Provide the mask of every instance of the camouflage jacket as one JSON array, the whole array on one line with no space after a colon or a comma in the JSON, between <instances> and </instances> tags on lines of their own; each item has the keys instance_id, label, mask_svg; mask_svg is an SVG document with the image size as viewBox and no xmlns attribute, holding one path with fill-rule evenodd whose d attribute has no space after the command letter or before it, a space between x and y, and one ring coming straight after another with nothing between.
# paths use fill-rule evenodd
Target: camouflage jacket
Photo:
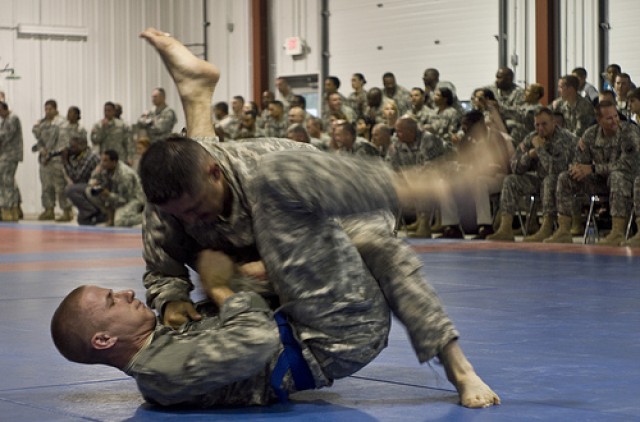
<instances>
[{"instance_id":1,"label":"camouflage jacket","mask_svg":"<svg viewBox=\"0 0 640 422\"><path fill-rule=\"evenodd\" d=\"M101 170L94 172L89 184L104 187L110 191L108 198L104 200L107 207L118 208L131 203L137 203L141 206L145 204L145 199L140 180L137 173L129 166L119 161L117 164L116 169L112 172Z\"/></svg>"},{"instance_id":2,"label":"camouflage jacket","mask_svg":"<svg viewBox=\"0 0 640 422\"><path fill-rule=\"evenodd\" d=\"M13 162L21 162L23 159L23 138L20 120L17 116L11 113L0 123L0 161Z\"/></svg>"},{"instance_id":3,"label":"camouflage jacket","mask_svg":"<svg viewBox=\"0 0 640 422\"><path fill-rule=\"evenodd\" d=\"M560 112L564 116L565 128L579 137L583 135L586 130L595 123L595 112L592 103L588 100L578 95L576 104L572 106L566 101L560 99L552 110Z\"/></svg>"},{"instance_id":4,"label":"camouflage jacket","mask_svg":"<svg viewBox=\"0 0 640 422\"><path fill-rule=\"evenodd\" d=\"M119 160L126 163L133 159L135 154L135 149L130 128L126 123L119 119L113 119L104 126L101 120L95 124L91 132L91 141L93 145L99 147L99 152L102 153L107 150L115 150L118 154Z\"/></svg>"},{"instance_id":5,"label":"camouflage jacket","mask_svg":"<svg viewBox=\"0 0 640 422\"><path fill-rule=\"evenodd\" d=\"M386 160L391 166L396 171L404 167L423 165L443 155L445 150L443 141L439 138L428 132L418 132L416 141L411 144L396 141L390 146L386 156Z\"/></svg>"},{"instance_id":6,"label":"camouflage jacket","mask_svg":"<svg viewBox=\"0 0 640 422\"><path fill-rule=\"evenodd\" d=\"M177 122L176 114L172 109L166 106L161 109L155 107L143 115L138 121L139 125L146 129L151 142L155 142L159 140L164 140L171 134L174 126Z\"/></svg>"},{"instance_id":7,"label":"camouflage jacket","mask_svg":"<svg viewBox=\"0 0 640 422\"><path fill-rule=\"evenodd\" d=\"M544 146L535 148L538 156L537 158L530 158L529 151L534 147L532 141L537 135L537 132L532 132L519 144L511 161L511 168L513 173L522 175L528 172L535 172L540 179L550 175L558 175L562 172L567 170L570 163L572 162L577 142L577 137L572 133L564 129L556 128L550 140L546 141Z\"/></svg>"},{"instance_id":8,"label":"camouflage jacket","mask_svg":"<svg viewBox=\"0 0 640 422\"><path fill-rule=\"evenodd\" d=\"M634 123L621 122L619 127L615 135L607 138L599 125L594 125L585 131L584 136L580 139L576 153L575 162L582 164L595 164L596 174L600 175L607 176L614 171L619 171L625 174L628 178L632 178L638 173L640 164L640 130Z\"/></svg>"}]
</instances>

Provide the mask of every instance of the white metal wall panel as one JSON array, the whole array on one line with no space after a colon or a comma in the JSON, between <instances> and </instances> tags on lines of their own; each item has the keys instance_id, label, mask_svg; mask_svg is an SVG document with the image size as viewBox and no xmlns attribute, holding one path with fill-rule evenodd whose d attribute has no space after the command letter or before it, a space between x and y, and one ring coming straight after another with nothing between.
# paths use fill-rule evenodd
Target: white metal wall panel
<instances>
[{"instance_id":1,"label":"white metal wall panel","mask_svg":"<svg viewBox=\"0 0 640 422\"><path fill-rule=\"evenodd\" d=\"M598 88L602 83L600 76L601 70L598 65L599 37L598 0L562 0L560 4L560 71L562 75L570 73L574 67L584 67L588 73L587 80Z\"/></svg>"},{"instance_id":2,"label":"white metal wall panel","mask_svg":"<svg viewBox=\"0 0 640 422\"><path fill-rule=\"evenodd\" d=\"M611 29L609 33L609 63L616 63L620 65L623 72L628 73L636 85L639 85L640 79L640 56L637 45L640 38L640 29L637 22L640 18L640 2L636 0L609 0L609 13Z\"/></svg>"},{"instance_id":3,"label":"white metal wall panel","mask_svg":"<svg viewBox=\"0 0 640 422\"><path fill-rule=\"evenodd\" d=\"M353 72L362 72L368 80L367 88L382 85L382 73L389 71L394 73L399 84L409 88L423 85L422 75L425 68L434 67L440 71L441 79L453 82L456 86L461 99L468 99L473 89L493 82L498 65L498 44L495 37L498 32L498 2L494 0L477 0L472 2L463 0L352 0L348 1L331 1L330 6L330 74L338 76L345 86L340 90L347 94L350 90L350 78Z\"/></svg>"},{"instance_id":4,"label":"white metal wall panel","mask_svg":"<svg viewBox=\"0 0 640 422\"><path fill-rule=\"evenodd\" d=\"M25 161L18 168L17 180L22 192L23 207L28 214L40 211L40 185L36 157L29 149L35 141L31 133L31 127L43 114L43 102L51 97L57 100L61 114L65 114L69 106L76 105L82 109L82 123L88 131L102 116L103 102L114 101L123 104L125 120L132 122L151 105L150 93L155 86L164 86L167 90L168 103L176 110L179 120L176 130L182 128L184 119L181 105L168 75L157 55L138 35L146 27L153 26L170 32L185 43L203 43L203 0L2 0L0 7L0 67L10 64L22 78L12 81L4 79L7 74L0 74L0 89L6 92L9 105L22 120L25 143ZM210 55L224 72L214 100L228 100L233 94L247 95L250 91L250 49L249 0L208 0ZM17 24L28 24L87 27L90 35L85 39L34 37L18 37L16 29ZM233 33L223 30L230 21L236 23ZM203 47L193 46L193 52L203 54Z\"/></svg>"},{"instance_id":5,"label":"white metal wall panel","mask_svg":"<svg viewBox=\"0 0 640 422\"><path fill-rule=\"evenodd\" d=\"M270 2L270 18L269 27L271 31L269 41L270 72L274 77L299 75L319 73L321 69L321 0L278 0ZM308 48L308 53L300 57L286 55L284 47L285 38L297 36L304 40ZM339 3L349 3L352 1L345 1ZM273 81L270 82L273 88Z\"/></svg>"}]
</instances>

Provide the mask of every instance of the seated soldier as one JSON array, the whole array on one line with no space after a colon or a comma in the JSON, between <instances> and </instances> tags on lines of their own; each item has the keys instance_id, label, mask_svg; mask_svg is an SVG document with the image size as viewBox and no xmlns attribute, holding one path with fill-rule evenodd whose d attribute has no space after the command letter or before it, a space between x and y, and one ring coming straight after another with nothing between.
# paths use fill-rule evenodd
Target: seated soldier
<instances>
[{"instance_id":1,"label":"seated soldier","mask_svg":"<svg viewBox=\"0 0 640 422\"><path fill-rule=\"evenodd\" d=\"M130 166L119 162L117 153L112 150L107 150L101 156L100 166L96 170L89 181L83 197L76 197L74 202L78 208L93 209L92 218L85 224L93 224L106 219L108 226L122 226L129 227L142 223L142 213L145 201L138 175Z\"/></svg>"},{"instance_id":2,"label":"seated soldier","mask_svg":"<svg viewBox=\"0 0 640 422\"><path fill-rule=\"evenodd\" d=\"M622 244L626 246L636 247L640 247L640 176L637 176L634 182L634 208L636 220L636 224L637 230L635 235L627 241Z\"/></svg>"},{"instance_id":3,"label":"seated soldier","mask_svg":"<svg viewBox=\"0 0 640 422\"><path fill-rule=\"evenodd\" d=\"M569 170L561 173L558 180L556 198L558 205L558 228L552 237L545 239L545 243L573 243L570 229L572 220L571 215L575 194L601 194L608 193L609 197L610 212L612 217L612 229L608 236L598 243L605 245L618 245L624 241L626 224L632 204L633 181L638 171L640 144L640 132L636 125L627 122L621 123L618 117L618 112L614 103L602 100L596 107L597 124L588 129L578 143L575 159Z\"/></svg>"},{"instance_id":4,"label":"seated soldier","mask_svg":"<svg viewBox=\"0 0 640 422\"><path fill-rule=\"evenodd\" d=\"M513 218L517 208L519 200L522 196L536 194L540 196L543 206L543 223L538 232L530 236L525 237L524 241L541 242L552 234L557 212L556 205L556 187L559 174L567 169L573 157L576 142L573 134L559 127L554 123L552 110L543 108L536 113L534 118L536 131L531 133L519 144L511 161L511 169L513 174L507 176L503 182L500 203L501 216L499 228L495 234L487 237L488 240L514 241L514 235L512 229Z\"/></svg>"},{"instance_id":5,"label":"seated soldier","mask_svg":"<svg viewBox=\"0 0 640 422\"><path fill-rule=\"evenodd\" d=\"M247 152L246 143L226 146L212 143L213 129L205 117L219 74L216 67L193 56L188 49L167 34L150 29L142 34L159 51L178 88L184 106L188 134L203 143L182 137L153 145L141 161L141 172L151 206L148 215L163 227L165 237L174 234L187 242L169 250L146 245L145 258L149 264L162 257L151 255L152 250L165 256L166 267L149 270L144 282L157 291L154 279L188 284L188 278L178 277L185 263L195 264L209 297L222 308L218 318L189 322L177 332L158 325L154 314L134 298L131 291L117 293L90 285L77 289L64 300L53 317L51 329L55 344L67 359L87 363L103 363L119 368L135 378L146 400L164 405L189 404L203 406L269 403L294 391L331 385L332 380L350 375L371 361L386 344L391 309L406 326L417 354L422 363L438 355L450 380L456 386L463 406L484 408L500 402L496 394L478 377L458 345L456 331L430 286L421 276L419 261L407 246L391 237L388 223L373 230L368 221L354 216L371 211L384 212L434 192L430 185L387 173L377 162L325 154L296 143L275 139L256 165L253 157L238 152ZM194 256L213 243L220 230L244 231L230 234L240 243L253 240L282 304L276 322L262 300L252 293L233 293L226 285L234 267L227 258L213 251ZM226 238L219 238L239 260L253 248L236 249ZM207 235L207 245L189 244L188 236ZM255 166L249 178L242 176L243 166ZM162 162L175 164L174 172L155 165ZM243 201L249 201L251 215L244 216ZM188 231L206 225L208 233ZM147 228L153 231L155 222L146 219ZM150 231L147 242L159 241ZM217 158L216 150L224 152L226 159ZM251 151L257 153L262 143L256 143Z\"/></svg>"}]
</instances>

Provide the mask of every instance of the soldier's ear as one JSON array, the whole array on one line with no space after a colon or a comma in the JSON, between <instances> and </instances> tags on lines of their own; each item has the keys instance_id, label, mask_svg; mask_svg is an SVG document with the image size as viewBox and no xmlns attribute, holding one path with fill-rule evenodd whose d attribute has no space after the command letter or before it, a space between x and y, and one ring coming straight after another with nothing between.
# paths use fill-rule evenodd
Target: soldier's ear
<instances>
[{"instance_id":1,"label":"soldier's ear","mask_svg":"<svg viewBox=\"0 0 640 422\"><path fill-rule=\"evenodd\" d=\"M222 171L218 163L216 162L211 162L208 169L208 174L212 177L214 181L219 181L222 177Z\"/></svg>"},{"instance_id":2,"label":"soldier's ear","mask_svg":"<svg viewBox=\"0 0 640 422\"><path fill-rule=\"evenodd\" d=\"M91 340L91 344L94 349L101 350L112 348L117 343L118 339L117 337L109 335L109 333L105 332L99 332L94 334Z\"/></svg>"}]
</instances>

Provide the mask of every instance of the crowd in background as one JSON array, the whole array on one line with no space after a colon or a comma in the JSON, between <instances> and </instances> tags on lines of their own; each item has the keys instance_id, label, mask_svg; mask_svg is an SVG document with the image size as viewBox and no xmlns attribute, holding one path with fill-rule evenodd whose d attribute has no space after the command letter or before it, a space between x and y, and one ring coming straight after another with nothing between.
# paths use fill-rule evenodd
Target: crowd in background
<instances>
[{"instance_id":1,"label":"crowd in background","mask_svg":"<svg viewBox=\"0 0 640 422\"><path fill-rule=\"evenodd\" d=\"M430 237L438 231L441 238L464 238L461 215L475 209L474 239L514 241L514 216L525 210L529 210L524 241L567 243L585 230L584 199L595 193L609 199L605 211L611 218L611 232L599 242L609 245L640 245L640 235L627 240L625 227L634 214L640 215L639 147L640 91L618 65L612 64L606 70L607 79L601 90L587 82L587 70L578 67L558 80L557 98L543 107L544 87L534 82L525 88L515 85L513 71L505 66L497 69L494 82L474 90L469 101L461 100L452 82L441 80L438 70L430 67L423 72L423 86L408 89L398 84L393 73L382 74L382 87L367 88L364 74L354 73L351 79L352 92L344 96L340 78L327 76L317 117L308 112L305 97L294 92L284 78L275 79L276 92L264 91L259 105L240 96L212 105L212 115L217 136L222 143L272 137L310 143L323 151L350 154L379 161L397 171L419 166L425 178L443 186L442 193L417 204L414 210L402 210L399 222L415 217L415 222L405 225L411 237ZM38 220L72 221L76 207L78 223L132 226L141 223L144 197L135 168L141 155L150 144L168 137L177 121L174 111L166 105L164 89L156 88L152 94L153 107L130 126L121 119L122 107L112 102L104 103L104 117L88 131L80 124L81 114L79 107L69 107L66 118L59 115L55 99L45 102L45 116L31 128L37 142L31 150L39 156L42 210ZM17 166L22 159L22 130L18 118L0 96L0 204L3 222L22 219L20 192L14 177ZM56 200L63 214L55 217Z\"/></svg>"}]
</instances>

